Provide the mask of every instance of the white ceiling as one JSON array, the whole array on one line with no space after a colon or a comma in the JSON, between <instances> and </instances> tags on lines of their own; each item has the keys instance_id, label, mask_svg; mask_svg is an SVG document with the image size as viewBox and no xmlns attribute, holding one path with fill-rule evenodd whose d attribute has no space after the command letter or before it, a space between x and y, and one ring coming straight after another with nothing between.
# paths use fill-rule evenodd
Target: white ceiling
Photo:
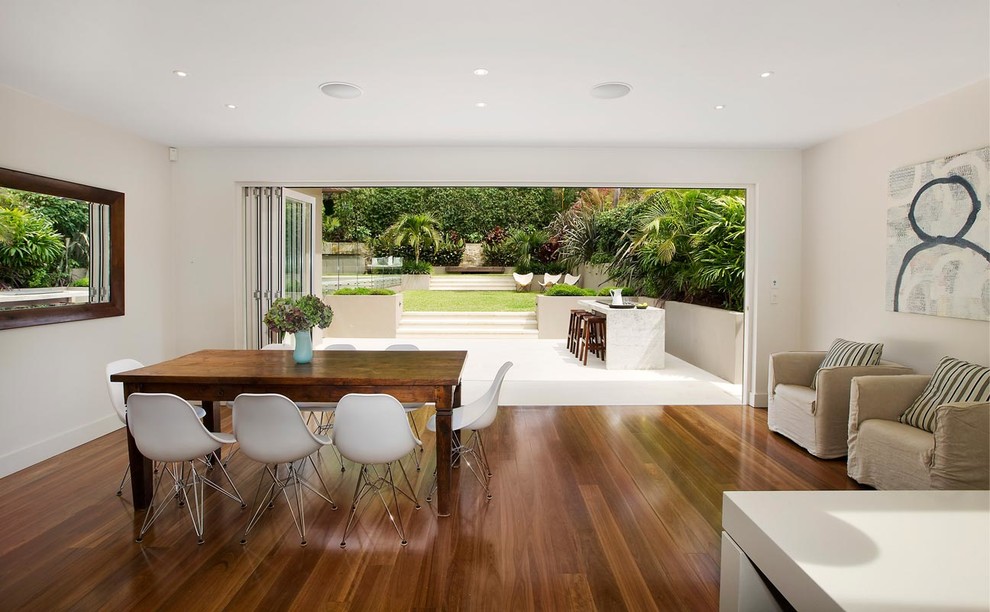
<instances>
[{"instance_id":1,"label":"white ceiling","mask_svg":"<svg viewBox=\"0 0 990 612\"><path fill-rule=\"evenodd\" d=\"M0 83L159 142L175 146L410 145L555 145L737 147L806 147L990 76L990 4L985 0L631 0L501 0L495 3L472 0L167 0L0 0ZM354 101L325 97L317 87L328 80L359 84L365 94ZM590 97L590 87L604 81L624 81L634 88L629 96L609 101ZM491 71L485 78L471 74L479 66ZM171 74L176 68L190 73L184 80Z\"/></svg>"}]
</instances>

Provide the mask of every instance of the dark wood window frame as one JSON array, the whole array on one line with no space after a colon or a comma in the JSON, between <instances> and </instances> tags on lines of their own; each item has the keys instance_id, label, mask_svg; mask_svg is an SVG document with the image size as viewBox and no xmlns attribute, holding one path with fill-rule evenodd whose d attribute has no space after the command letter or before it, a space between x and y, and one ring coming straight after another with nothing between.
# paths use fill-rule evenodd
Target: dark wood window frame
<instances>
[{"instance_id":1,"label":"dark wood window frame","mask_svg":"<svg viewBox=\"0 0 990 612\"><path fill-rule=\"evenodd\" d=\"M28 191L106 205L110 206L110 301L105 303L77 304L24 309L0 310L0 330L124 315L124 193L8 169L0 168L0 187Z\"/></svg>"}]
</instances>

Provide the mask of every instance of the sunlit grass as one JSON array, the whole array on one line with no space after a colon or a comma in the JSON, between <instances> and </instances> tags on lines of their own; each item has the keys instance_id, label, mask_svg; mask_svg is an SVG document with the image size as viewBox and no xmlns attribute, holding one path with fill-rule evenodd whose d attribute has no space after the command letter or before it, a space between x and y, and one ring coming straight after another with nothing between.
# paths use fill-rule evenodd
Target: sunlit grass
<instances>
[{"instance_id":1,"label":"sunlit grass","mask_svg":"<svg viewBox=\"0 0 990 612\"><path fill-rule=\"evenodd\" d=\"M522 312L535 310L536 293L517 293L513 291L439 291L417 290L403 292L403 307L405 311L474 312Z\"/></svg>"}]
</instances>

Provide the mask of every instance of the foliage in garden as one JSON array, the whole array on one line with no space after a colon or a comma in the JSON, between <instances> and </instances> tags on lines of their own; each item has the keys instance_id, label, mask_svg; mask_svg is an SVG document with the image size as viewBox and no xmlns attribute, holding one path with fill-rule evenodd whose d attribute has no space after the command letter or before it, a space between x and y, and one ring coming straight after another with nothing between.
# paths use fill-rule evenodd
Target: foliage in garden
<instances>
[{"instance_id":1,"label":"foliage in garden","mask_svg":"<svg viewBox=\"0 0 990 612\"><path fill-rule=\"evenodd\" d=\"M366 241L383 233L404 214L429 213L437 220L440 227L447 232L455 232L473 243L496 226L511 228L545 228L558 212L571 204L578 190L570 188L478 187L466 188L442 187L401 187L397 188L362 188L340 193L328 193L325 197L325 212L335 220L333 228L324 233L334 240Z\"/></svg>"},{"instance_id":2,"label":"foliage in garden","mask_svg":"<svg viewBox=\"0 0 990 612\"><path fill-rule=\"evenodd\" d=\"M88 267L89 262L88 226L89 222L89 206L85 202L41 194L10 189L0 189L0 286L27 287L61 286L68 283L70 268Z\"/></svg>"},{"instance_id":3,"label":"foliage in garden","mask_svg":"<svg viewBox=\"0 0 990 612\"><path fill-rule=\"evenodd\" d=\"M608 266L609 276L632 284L641 294L657 297L739 310L743 307L745 259L745 203L741 196L697 190L663 190L652 194L636 212L634 223L620 240L614 259Z\"/></svg>"}]
</instances>

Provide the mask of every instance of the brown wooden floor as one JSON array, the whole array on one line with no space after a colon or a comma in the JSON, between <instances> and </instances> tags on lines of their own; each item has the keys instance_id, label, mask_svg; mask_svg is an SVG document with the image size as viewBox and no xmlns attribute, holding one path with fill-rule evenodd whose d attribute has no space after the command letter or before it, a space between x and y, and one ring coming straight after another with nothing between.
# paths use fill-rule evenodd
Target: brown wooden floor
<instances>
[{"instance_id":1,"label":"brown wooden floor","mask_svg":"<svg viewBox=\"0 0 990 612\"><path fill-rule=\"evenodd\" d=\"M465 469L455 471L455 517L439 520L429 505L416 512L408 501L401 506L408 523L409 546L402 548L380 505L369 506L344 551L338 547L357 470L340 473L331 452L323 452L324 474L341 509L335 511L313 495L308 499L309 544L301 547L284 502L264 517L244 547L239 542L249 511L215 493L207 493L206 543L198 547L186 514L170 507L141 544L133 542L142 515L134 516L127 488L122 499L113 495L127 458L121 430L0 481L0 609L136 609L217 610L221 609L424 610L716 610L718 599L721 497L724 490L858 489L845 475L845 461L820 461L767 429L765 410L734 406L673 407L549 407L503 408L486 438L494 474L494 500L487 503L478 484ZM250 503L260 467L239 455L230 464L231 473ZM429 486L432 458L410 474L422 496ZM432 452L432 436L426 434L427 458Z\"/></svg>"}]
</instances>

